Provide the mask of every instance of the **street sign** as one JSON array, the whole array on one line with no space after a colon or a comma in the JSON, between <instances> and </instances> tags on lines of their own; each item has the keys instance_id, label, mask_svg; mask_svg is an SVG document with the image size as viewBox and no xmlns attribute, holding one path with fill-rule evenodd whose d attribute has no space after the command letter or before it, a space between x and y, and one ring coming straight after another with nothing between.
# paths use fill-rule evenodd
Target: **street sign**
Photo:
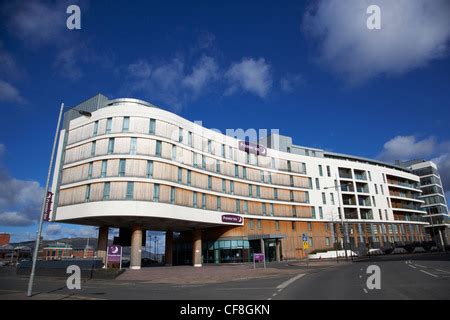
<instances>
[{"instance_id":1,"label":"street sign","mask_svg":"<svg viewBox=\"0 0 450 320\"><path fill-rule=\"evenodd\" d=\"M259 262L263 262L264 264L264 268L266 268L265 258L265 254L263 253L254 253L253 256L253 262L254 270L256 267L256 263Z\"/></svg>"},{"instance_id":2,"label":"street sign","mask_svg":"<svg viewBox=\"0 0 450 320\"><path fill-rule=\"evenodd\" d=\"M308 241L304 241L303 244L303 249L306 250L309 248L309 244Z\"/></svg>"}]
</instances>

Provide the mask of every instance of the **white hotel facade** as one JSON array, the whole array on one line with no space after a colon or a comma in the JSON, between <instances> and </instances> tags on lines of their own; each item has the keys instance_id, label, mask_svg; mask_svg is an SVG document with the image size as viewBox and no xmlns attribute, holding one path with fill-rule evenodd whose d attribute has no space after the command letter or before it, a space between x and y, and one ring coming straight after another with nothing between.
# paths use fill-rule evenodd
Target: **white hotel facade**
<instances>
[{"instance_id":1,"label":"white hotel facade","mask_svg":"<svg viewBox=\"0 0 450 320\"><path fill-rule=\"evenodd\" d=\"M65 113L63 127L60 134L52 187L54 202L51 221L97 226L99 230L98 248L100 257L105 255L109 228L120 228L122 239L126 234L131 245L131 268L140 268L140 251L145 230L166 230L166 264L189 262L197 266L207 263L250 261L254 252L264 252L268 260L296 259L305 255L302 238L306 236L309 243L309 250L328 249L343 243L358 251L413 242L425 241L429 238L423 228L429 223L421 218L425 213L419 185L420 179L408 169L368 159L293 145L290 137L274 135L260 139L258 144L244 144L237 139L205 128L170 112L136 99L109 99L102 95L97 95ZM90 111L91 116L82 116L76 110Z\"/></svg>"}]
</instances>

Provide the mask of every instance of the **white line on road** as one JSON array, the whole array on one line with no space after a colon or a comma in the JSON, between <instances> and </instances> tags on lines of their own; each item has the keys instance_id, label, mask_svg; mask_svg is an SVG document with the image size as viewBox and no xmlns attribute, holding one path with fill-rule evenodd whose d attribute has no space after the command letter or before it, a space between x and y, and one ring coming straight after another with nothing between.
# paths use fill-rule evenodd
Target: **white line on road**
<instances>
[{"instance_id":1,"label":"white line on road","mask_svg":"<svg viewBox=\"0 0 450 320\"><path fill-rule=\"evenodd\" d=\"M416 269L418 268L413 265L407 265L412 268Z\"/></svg>"},{"instance_id":2,"label":"white line on road","mask_svg":"<svg viewBox=\"0 0 450 320\"><path fill-rule=\"evenodd\" d=\"M448 271L443 270L439 269L435 269L436 271L445 273L449 273L450 275L450 272Z\"/></svg>"},{"instance_id":3,"label":"white line on road","mask_svg":"<svg viewBox=\"0 0 450 320\"><path fill-rule=\"evenodd\" d=\"M424 266L416 263L415 266L417 266L423 268L429 268L426 266Z\"/></svg>"},{"instance_id":4,"label":"white line on road","mask_svg":"<svg viewBox=\"0 0 450 320\"><path fill-rule=\"evenodd\" d=\"M367 295L368 292L366 288L363 288L363 290Z\"/></svg>"},{"instance_id":5,"label":"white line on road","mask_svg":"<svg viewBox=\"0 0 450 320\"><path fill-rule=\"evenodd\" d=\"M284 289L295 281L304 276L306 274L300 274L284 282L277 286L277 289Z\"/></svg>"},{"instance_id":6,"label":"white line on road","mask_svg":"<svg viewBox=\"0 0 450 320\"><path fill-rule=\"evenodd\" d=\"M438 277L438 276L428 272L421 269L419 270L424 273L434 277Z\"/></svg>"}]
</instances>

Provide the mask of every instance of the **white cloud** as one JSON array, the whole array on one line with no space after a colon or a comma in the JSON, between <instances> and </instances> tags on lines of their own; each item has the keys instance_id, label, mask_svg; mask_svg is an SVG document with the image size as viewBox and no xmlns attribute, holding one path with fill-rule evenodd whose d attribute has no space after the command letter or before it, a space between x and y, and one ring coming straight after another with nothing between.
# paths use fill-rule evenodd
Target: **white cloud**
<instances>
[{"instance_id":1,"label":"white cloud","mask_svg":"<svg viewBox=\"0 0 450 320\"><path fill-rule=\"evenodd\" d=\"M32 181L22 180L11 177L4 171L0 170L0 225L12 225L16 226L21 225L23 226L31 224L38 219L43 198L44 190L37 181Z\"/></svg>"},{"instance_id":2,"label":"white cloud","mask_svg":"<svg viewBox=\"0 0 450 320\"><path fill-rule=\"evenodd\" d=\"M194 65L191 72L187 72L184 61L180 58L175 58L168 62L152 63L146 60L141 59L125 67L125 75L128 81L124 89L131 93L140 92L146 95L152 100L158 100L172 107L180 108L186 103L194 100L204 93L208 85L217 79L218 69L219 68L214 58L207 56L202 56Z\"/></svg>"},{"instance_id":3,"label":"white cloud","mask_svg":"<svg viewBox=\"0 0 450 320\"><path fill-rule=\"evenodd\" d=\"M210 57L204 56L197 63L194 67L191 73L185 76L182 83L185 87L189 88L193 91L194 95L200 94L205 88L208 82L215 80L218 76L218 66L214 59Z\"/></svg>"},{"instance_id":4,"label":"white cloud","mask_svg":"<svg viewBox=\"0 0 450 320\"><path fill-rule=\"evenodd\" d=\"M408 160L419 159L430 160L436 163L447 198L449 198L450 186L450 141L438 142L434 137L430 137L420 140L419 140L414 136L397 136L386 142L381 153L379 154L378 158L384 161L391 162L398 160Z\"/></svg>"},{"instance_id":5,"label":"white cloud","mask_svg":"<svg viewBox=\"0 0 450 320\"><path fill-rule=\"evenodd\" d=\"M319 56L318 61L338 74L351 84L359 84L371 78L381 75L399 75L426 65L433 60L441 58L448 53L448 44L450 37L450 2L446 0L398 0L394 1L390 0L321 0L314 3L313 7L305 13L303 21L303 30L306 36L312 38L318 44ZM381 8L381 30L369 30L366 25L368 15L366 11L367 7L374 4Z\"/></svg>"},{"instance_id":6,"label":"white cloud","mask_svg":"<svg viewBox=\"0 0 450 320\"><path fill-rule=\"evenodd\" d=\"M431 137L421 140L417 140L415 136L397 136L390 140L385 143L382 151L378 157L382 160L390 162L397 160L408 160L420 158L426 158L432 156L435 151L436 147L436 143L435 138Z\"/></svg>"},{"instance_id":7,"label":"white cloud","mask_svg":"<svg viewBox=\"0 0 450 320\"><path fill-rule=\"evenodd\" d=\"M21 95L18 89L11 84L0 79L0 101L7 102L23 103L25 100Z\"/></svg>"},{"instance_id":8,"label":"white cloud","mask_svg":"<svg viewBox=\"0 0 450 320\"><path fill-rule=\"evenodd\" d=\"M266 97L272 86L271 66L266 62L264 58L260 58L256 60L252 58L244 58L238 63L233 63L225 74L225 76L229 83L229 86L226 92L227 95L235 93L240 89L254 94L262 98Z\"/></svg>"},{"instance_id":9,"label":"white cloud","mask_svg":"<svg viewBox=\"0 0 450 320\"><path fill-rule=\"evenodd\" d=\"M292 92L297 88L305 84L305 80L303 76L300 74L288 74L280 79L280 86L281 90L287 93L291 93Z\"/></svg>"}]
</instances>

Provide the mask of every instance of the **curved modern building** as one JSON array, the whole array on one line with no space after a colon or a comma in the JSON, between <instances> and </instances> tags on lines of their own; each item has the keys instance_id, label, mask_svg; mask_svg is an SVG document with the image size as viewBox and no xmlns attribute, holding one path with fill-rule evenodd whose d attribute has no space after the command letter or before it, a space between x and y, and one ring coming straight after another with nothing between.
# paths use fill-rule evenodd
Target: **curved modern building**
<instances>
[{"instance_id":1,"label":"curved modern building","mask_svg":"<svg viewBox=\"0 0 450 320\"><path fill-rule=\"evenodd\" d=\"M290 137L273 134L254 143L246 142L203 127L170 112L136 99L109 99L102 95L97 95L65 113L63 129L61 130L53 182L54 202L51 221L99 226L98 250L101 256L105 255L109 228L120 228L120 240L131 243L131 268L140 268L141 246L145 230L166 230L166 262L194 264L251 261L253 252L264 252L268 260L295 259L304 256L304 239L309 243L308 251L331 248L340 243L347 243L355 250L425 240L422 203L420 197L419 178L407 169L372 160L293 145ZM77 110L89 111L91 116L80 115Z\"/></svg>"}]
</instances>

